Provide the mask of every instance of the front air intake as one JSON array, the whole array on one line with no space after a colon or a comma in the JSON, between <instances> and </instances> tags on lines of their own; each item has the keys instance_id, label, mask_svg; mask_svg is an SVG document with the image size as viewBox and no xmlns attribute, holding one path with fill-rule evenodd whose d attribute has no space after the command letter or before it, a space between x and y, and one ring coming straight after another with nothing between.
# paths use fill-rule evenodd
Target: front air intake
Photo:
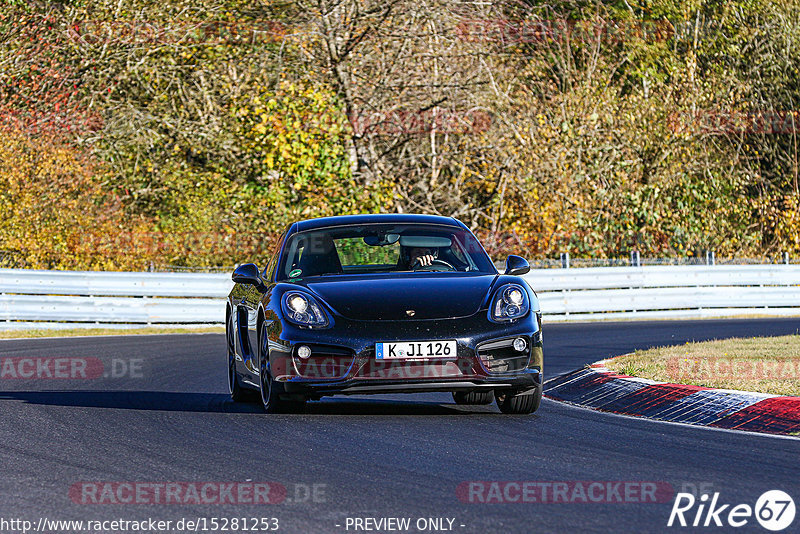
<instances>
[{"instance_id":1,"label":"front air intake","mask_svg":"<svg viewBox=\"0 0 800 534\"><path fill-rule=\"evenodd\" d=\"M530 357L530 341L527 337L523 338L526 341L524 350L519 351L514 348L514 340L520 337L516 337L484 343L478 346L477 351L482 365L489 374L500 374L516 372L527 368Z\"/></svg>"}]
</instances>

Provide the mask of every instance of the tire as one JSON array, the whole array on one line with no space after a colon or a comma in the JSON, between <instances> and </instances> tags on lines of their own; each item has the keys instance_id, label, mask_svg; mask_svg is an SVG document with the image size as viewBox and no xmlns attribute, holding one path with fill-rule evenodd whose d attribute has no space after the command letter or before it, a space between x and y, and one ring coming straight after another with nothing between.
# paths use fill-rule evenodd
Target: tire
<instances>
[{"instance_id":1,"label":"tire","mask_svg":"<svg viewBox=\"0 0 800 534\"><path fill-rule=\"evenodd\" d=\"M231 359L228 372L228 381L230 396L233 402L238 403L243 403L252 402L253 398L249 391L242 387L239 382L238 375L235 370L235 360Z\"/></svg>"},{"instance_id":2,"label":"tire","mask_svg":"<svg viewBox=\"0 0 800 534\"><path fill-rule=\"evenodd\" d=\"M508 391L499 391L495 393L497 405L501 412L505 414L530 414L536 411L539 407L542 395L542 386L536 388L534 393L522 394L515 393Z\"/></svg>"},{"instance_id":3,"label":"tire","mask_svg":"<svg viewBox=\"0 0 800 534\"><path fill-rule=\"evenodd\" d=\"M267 346L268 340L266 333L266 327L262 325L258 340L259 372L260 396L264 411L269 414L282 413L293 413L302 412L305 407L305 401L288 401L281 398L285 391L282 383L273 380L270 370L268 352Z\"/></svg>"},{"instance_id":4,"label":"tire","mask_svg":"<svg viewBox=\"0 0 800 534\"><path fill-rule=\"evenodd\" d=\"M228 383L230 396L233 402L238 403L251 402L253 398L252 394L241 386L239 380L235 367L236 362L235 355L234 336L232 322L232 318L229 313L228 323L226 326L226 332L228 364Z\"/></svg>"},{"instance_id":5,"label":"tire","mask_svg":"<svg viewBox=\"0 0 800 534\"><path fill-rule=\"evenodd\" d=\"M486 405L491 404L494 399L494 393L491 389L487 391L455 392L453 392L453 397L456 404L461 405Z\"/></svg>"}]
</instances>

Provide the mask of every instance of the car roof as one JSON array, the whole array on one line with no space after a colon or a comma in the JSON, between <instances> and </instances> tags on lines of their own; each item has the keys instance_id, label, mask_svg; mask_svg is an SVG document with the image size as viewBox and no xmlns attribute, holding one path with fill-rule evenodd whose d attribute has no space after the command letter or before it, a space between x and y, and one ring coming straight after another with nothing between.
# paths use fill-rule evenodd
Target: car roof
<instances>
[{"instance_id":1,"label":"car roof","mask_svg":"<svg viewBox=\"0 0 800 534\"><path fill-rule=\"evenodd\" d=\"M375 223L398 224L433 224L451 226L461 228L465 228L463 224L455 218L431 215L411 214L398 214L369 214L338 216L310 219L297 222L295 231L299 232L321 228L348 225L366 224Z\"/></svg>"}]
</instances>

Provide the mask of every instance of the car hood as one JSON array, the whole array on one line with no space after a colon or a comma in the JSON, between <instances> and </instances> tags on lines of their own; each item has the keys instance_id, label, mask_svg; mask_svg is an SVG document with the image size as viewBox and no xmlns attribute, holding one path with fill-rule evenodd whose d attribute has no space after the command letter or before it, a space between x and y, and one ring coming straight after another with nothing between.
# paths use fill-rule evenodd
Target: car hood
<instances>
[{"instance_id":1,"label":"car hood","mask_svg":"<svg viewBox=\"0 0 800 534\"><path fill-rule=\"evenodd\" d=\"M304 285L320 297L336 312L347 318L357 320L416 320L466 317L475 314L481 307L497 275L463 275L451 273L435 274L415 274L398 277L321 278L316 281L309 280Z\"/></svg>"}]
</instances>

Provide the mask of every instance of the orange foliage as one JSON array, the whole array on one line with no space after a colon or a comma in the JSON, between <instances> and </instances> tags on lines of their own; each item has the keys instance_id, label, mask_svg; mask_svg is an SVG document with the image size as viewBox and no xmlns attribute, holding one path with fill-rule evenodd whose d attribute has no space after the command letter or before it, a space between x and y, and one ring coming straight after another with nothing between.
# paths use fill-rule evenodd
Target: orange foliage
<instances>
[{"instance_id":1,"label":"orange foliage","mask_svg":"<svg viewBox=\"0 0 800 534\"><path fill-rule=\"evenodd\" d=\"M121 207L103 194L101 180L104 176L101 169L88 157L53 134L30 135L18 129L2 129L0 135L0 249L13 260L13 264L34 268L82 268L89 269L142 268L142 261L130 249L125 255L97 249L97 236L114 234L125 228L140 226L143 221L123 221Z\"/></svg>"}]
</instances>

